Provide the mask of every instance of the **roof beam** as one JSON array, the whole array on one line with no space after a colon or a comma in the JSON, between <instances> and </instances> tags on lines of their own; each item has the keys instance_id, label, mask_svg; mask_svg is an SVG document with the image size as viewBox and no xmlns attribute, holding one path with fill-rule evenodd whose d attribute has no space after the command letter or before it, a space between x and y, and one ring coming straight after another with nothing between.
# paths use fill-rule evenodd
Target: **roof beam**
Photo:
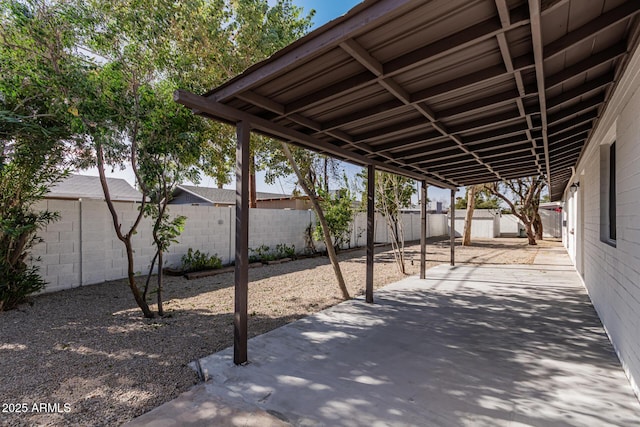
<instances>
[{"instance_id":1,"label":"roof beam","mask_svg":"<svg viewBox=\"0 0 640 427\"><path fill-rule=\"evenodd\" d=\"M627 53L626 42L622 42L607 48L597 53L591 55L584 60L566 68L559 72L545 79L546 89L551 89L561 84L570 79L583 74L592 69L609 62Z\"/></svg>"},{"instance_id":2,"label":"roof beam","mask_svg":"<svg viewBox=\"0 0 640 427\"><path fill-rule=\"evenodd\" d=\"M369 54L369 52L353 39L347 39L339 46L348 53L352 57L367 68L372 73L377 76L380 76L384 74L384 66L377 60Z\"/></svg>"},{"instance_id":3,"label":"roof beam","mask_svg":"<svg viewBox=\"0 0 640 427\"><path fill-rule=\"evenodd\" d=\"M439 151L436 162L439 162L443 160L456 159L468 159L469 153L463 151L458 147L453 147L448 149ZM422 164L423 162L428 163L434 158L434 153L429 152L425 152L421 157L416 157L410 160L414 163ZM475 164L482 165L473 157L468 161L475 161Z\"/></svg>"},{"instance_id":4,"label":"roof beam","mask_svg":"<svg viewBox=\"0 0 640 427\"><path fill-rule=\"evenodd\" d=\"M452 53L493 37L498 34L529 23L526 19L522 19L505 28L500 26L494 19L490 19L439 40L431 44L417 49L383 64L378 61L353 39L346 39L339 45L355 59L366 67L368 72L358 74L336 84L318 91L292 102L286 106L287 113L295 112L312 106L318 103L359 88L373 84L384 78L388 78L407 70L441 58ZM526 57L521 65L527 67Z\"/></svg>"},{"instance_id":5,"label":"roof beam","mask_svg":"<svg viewBox=\"0 0 640 427\"><path fill-rule=\"evenodd\" d=\"M465 144L471 144L477 142L494 140L503 136L508 136L521 133L528 129L527 123L516 123L518 124L511 125L488 131L477 133L470 135L465 136Z\"/></svg>"},{"instance_id":6,"label":"roof beam","mask_svg":"<svg viewBox=\"0 0 640 427\"><path fill-rule=\"evenodd\" d=\"M393 150L412 147L416 145L428 145L438 141L442 141L445 137L440 132L434 131L427 131L426 133L422 133L411 137L405 137L380 144L372 145L373 148L379 151L391 151Z\"/></svg>"},{"instance_id":7,"label":"roof beam","mask_svg":"<svg viewBox=\"0 0 640 427\"><path fill-rule=\"evenodd\" d=\"M474 174L473 177L473 183L474 184L465 182L465 185L471 185L482 184L490 182L494 182L499 181L496 177L495 175L480 175Z\"/></svg>"},{"instance_id":8,"label":"roof beam","mask_svg":"<svg viewBox=\"0 0 640 427\"><path fill-rule=\"evenodd\" d=\"M412 94L411 102L421 102L437 96L463 89L478 83L504 77L506 73L504 66L498 65L483 69L437 85L421 90L417 91Z\"/></svg>"},{"instance_id":9,"label":"roof beam","mask_svg":"<svg viewBox=\"0 0 640 427\"><path fill-rule=\"evenodd\" d=\"M614 79L614 72L608 72L608 73L589 81L573 89L563 92L562 94L548 100L547 105L548 109L550 110L567 102L586 95L596 90L598 90L613 83Z\"/></svg>"},{"instance_id":10,"label":"roof beam","mask_svg":"<svg viewBox=\"0 0 640 427\"><path fill-rule=\"evenodd\" d=\"M351 114L345 115L333 120L327 121L323 124L323 129L328 130L341 127L346 125L350 125L364 119L370 119L379 114L383 114L393 110L406 107L406 104L397 99L392 99L392 100L378 104L370 108L362 110L358 110L357 112Z\"/></svg>"},{"instance_id":11,"label":"roof beam","mask_svg":"<svg viewBox=\"0 0 640 427\"><path fill-rule=\"evenodd\" d=\"M531 35L533 47L535 64L535 70L542 125L542 132L547 182L550 188L552 184L552 179L550 171L549 148L548 149L547 121L545 84L544 63L541 23L540 8L540 4L539 0L529 0Z\"/></svg>"},{"instance_id":12,"label":"roof beam","mask_svg":"<svg viewBox=\"0 0 640 427\"><path fill-rule=\"evenodd\" d=\"M544 60L548 60L564 52L571 47L588 39L592 39L603 31L620 22L631 18L640 11L640 2L637 0L631 0L601 15L588 23L545 46Z\"/></svg>"},{"instance_id":13,"label":"roof beam","mask_svg":"<svg viewBox=\"0 0 640 427\"><path fill-rule=\"evenodd\" d=\"M554 144L562 141L579 134L586 133L590 131L592 127L590 123L587 123L577 127L569 129L563 132L556 134L553 138L549 137L549 143Z\"/></svg>"},{"instance_id":14,"label":"roof beam","mask_svg":"<svg viewBox=\"0 0 640 427\"><path fill-rule=\"evenodd\" d=\"M325 102L331 99L370 85L375 81L375 75L368 71L360 73L339 82L321 89L289 103L285 107L286 114L290 114L315 105L321 102Z\"/></svg>"},{"instance_id":15,"label":"roof beam","mask_svg":"<svg viewBox=\"0 0 640 427\"><path fill-rule=\"evenodd\" d=\"M439 143L429 145L421 146L417 148L412 149L393 152L392 154L394 158L403 159L407 159L409 158L427 154L433 154L449 150L455 149L461 151L458 146L453 145L449 140Z\"/></svg>"},{"instance_id":16,"label":"roof beam","mask_svg":"<svg viewBox=\"0 0 640 427\"><path fill-rule=\"evenodd\" d=\"M553 145L550 148L550 157L553 157L553 155L576 146L583 146L586 139L586 135L577 135L573 137L566 140L561 143L563 144L558 144L557 146Z\"/></svg>"},{"instance_id":17,"label":"roof beam","mask_svg":"<svg viewBox=\"0 0 640 427\"><path fill-rule=\"evenodd\" d=\"M567 169L575 165L578 158L578 154L575 154L572 159L568 159L564 161L560 162L555 162L554 164L554 168L555 166L554 172L558 172L560 170ZM560 185L555 185L551 188L560 188L564 189L565 185L559 184Z\"/></svg>"},{"instance_id":18,"label":"roof beam","mask_svg":"<svg viewBox=\"0 0 640 427\"><path fill-rule=\"evenodd\" d=\"M215 101L225 102L240 92L251 89L256 83L267 77L279 74L298 61L306 59L321 52L331 49L334 43L347 39L351 33L359 30L365 31L390 14L399 13L414 6L414 0L382 0L355 7L361 9L348 20L336 19L337 23L330 28L307 40L303 38L273 56L267 65L252 67L240 76L233 79L214 91L205 94L206 97L213 96Z\"/></svg>"},{"instance_id":19,"label":"roof beam","mask_svg":"<svg viewBox=\"0 0 640 427\"><path fill-rule=\"evenodd\" d=\"M419 129L425 127L429 122L423 117L415 117L415 118L399 123L391 125L358 135L354 135L354 142L357 143L367 142L371 143L374 140L401 135L409 131Z\"/></svg>"},{"instance_id":20,"label":"roof beam","mask_svg":"<svg viewBox=\"0 0 640 427\"><path fill-rule=\"evenodd\" d=\"M377 168L419 180L426 179L435 185L447 188L456 188L456 186L439 181L432 178L426 178L423 174L383 162L373 160L361 155L346 150L328 142L320 140L311 136L295 130L272 122L201 96L179 90L174 93L175 101L201 113L205 113L222 121L229 122L247 121L254 128L268 135L284 141L289 141L317 151L322 151L343 159L349 160L361 165L373 165Z\"/></svg>"},{"instance_id":21,"label":"roof beam","mask_svg":"<svg viewBox=\"0 0 640 427\"><path fill-rule=\"evenodd\" d=\"M592 110L575 118L555 125L550 125L548 131L549 138L550 137L570 129L592 121L598 117L598 110Z\"/></svg>"},{"instance_id":22,"label":"roof beam","mask_svg":"<svg viewBox=\"0 0 640 427\"><path fill-rule=\"evenodd\" d=\"M578 155L582 149L584 145L580 145L572 148L567 148L566 151L560 152L562 153L557 153L549 157L553 160L553 161L565 159L565 158L569 159Z\"/></svg>"},{"instance_id":23,"label":"roof beam","mask_svg":"<svg viewBox=\"0 0 640 427\"><path fill-rule=\"evenodd\" d=\"M457 165L457 167L468 166L476 166L480 167L473 157L465 154L459 159L450 161L441 161L439 158L434 160L435 159L426 160L423 162L419 162L420 166L425 168L429 171L431 167L442 165L448 165L452 166Z\"/></svg>"},{"instance_id":24,"label":"roof beam","mask_svg":"<svg viewBox=\"0 0 640 427\"><path fill-rule=\"evenodd\" d=\"M392 95L406 105L410 105L421 114L430 122L432 127L457 144L460 150L472 155L476 160L480 164L487 168L492 173L491 167L485 164L477 155L466 148L460 139L451 133L443 124L439 122L434 112L423 102L413 100L410 94L389 76L384 77L380 70L381 64L374 58L361 46L355 40L351 40L341 46L343 49L364 66L378 75L378 83L383 87ZM412 58L412 64L415 64L415 58Z\"/></svg>"},{"instance_id":25,"label":"roof beam","mask_svg":"<svg viewBox=\"0 0 640 427\"><path fill-rule=\"evenodd\" d=\"M482 152L493 148L500 147L508 147L521 144L530 140L527 137L521 134L509 137L488 141L475 143L471 144L466 142L466 145L471 147L475 151Z\"/></svg>"},{"instance_id":26,"label":"roof beam","mask_svg":"<svg viewBox=\"0 0 640 427\"><path fill-rule=\"evenodd\" d=\"M393 161L401 166L406 166L414 169L421 173L426 173L424 171L397 160L389 154L377 152L366 144L360 143L357 147L353 142L353 137L339 130L324 131L326 135L346 143L347 144L341 146L335 145L341 148L349 146L355 149L363 149L365 152L364 156L368 159L375 159L376 156ZM247 90L244 94L246 99L261 107L274 112L282 111L284 107L276 102ZM318 132L322 131L322 125L297 113L288 116L288 119ZM354 149L349 151L357 155Z\"/></svg>"},{"instance_id":27,"label":"roof beam","mask_svg":"<svg viewBox=\"0 0 640 427\"><path fill-rule=\"evenodd\" d=\"M605 97L603 93L601 93L571 107L567 108L549 116L548 119L549 123L555 123L560 122L565 119L579 113L597 108L603 103Z\"/></svg>"},{"instance_id":28,"label":"roof beam","mask_svg":"<svg viewBox=\"0 0 640 427\"><path fill-rule=\"evenodd\" d=\"M426 46L421 47L390 61L383 67L386 74L396 73L405 70L410 67L421 65L428 61L432 61L440 58L446 55L473 45L492 37L498 32L502 30L499 22L492 18L467 28L459 32L446 37Z\"/></svg>"},{"instance_id":29,"label":"roof beam","mask_svg":"<svg viewBox=\"0 0 640 427\"><path fill-rule=\"evenodd\" d=\"M451 118L456 116L469 114L479 110L482 111L488 108L514 103L519 99L519 94L517 90L508 90L492 96L482 98L474 101L468 102L462 105L442 110L436 113L440 119Z\"/></svg>"},{"instance_id":30,"label":"roof beam","mask_svg":"<svg viewBox=\"0 0 640 427\"><path fill-rule=\"evenodd\" d=\"M537 142L532 136L533 121L531 117L532 112L528 111L525 107L523 99L527 94L521 72L514 69L513 61L507 39L505 33L501 33L497 35L498 43L505 66L508 72L512 72L515 80L518 93L518 97L516 101L520 115L525 118L527 125L526 134L531 143L534 150L537 146ZM510 23L511 17L506 0L495 0L496 7L503 27L507 27Z\"/></svg>"},{"instance_id":31,"label":"roof beam","mask_svg":"<svg viewBox=\"0 0 640 427\"><path fill-rule=\"evenodd\" d=\"M490 126L498 125L502 123L507 123L512 121L515 119L520 119L521 117L518 111L514 111L502 113L494 116L484 118L454 126L450 126L450 133L457 134L483 128Z\"/></svg>"}]
</instances>

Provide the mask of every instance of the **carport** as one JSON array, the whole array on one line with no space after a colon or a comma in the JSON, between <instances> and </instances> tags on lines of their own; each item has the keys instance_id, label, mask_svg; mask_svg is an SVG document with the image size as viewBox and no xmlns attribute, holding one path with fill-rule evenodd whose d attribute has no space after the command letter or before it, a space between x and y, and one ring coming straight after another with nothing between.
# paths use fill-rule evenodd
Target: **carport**
<instances>
[{"instance_id":1,"label":"carport","mask_svg":"<svg viewBox=\"0 0 640 427\"><path fill-rule=\"evenodd\" d=\"M428 184L451 189L452 200L456 187L544 174L553 200L559 199L573 174L573 169L638 41L638 14L640 2L633 0L432 0L366 0L345 15L316 30L233 79L201 96L178 90L174 98L198 114L236 125L238 134L236 165L236 287L234 363L247 362L248 209L249 134L253 131L367 167L371 181L375 168L421 180L423 197ZM367 245L367 302L373 302L373 185L369 185ZM424 238L420 262L424 266Z\"/></svg>"}]
</instances>

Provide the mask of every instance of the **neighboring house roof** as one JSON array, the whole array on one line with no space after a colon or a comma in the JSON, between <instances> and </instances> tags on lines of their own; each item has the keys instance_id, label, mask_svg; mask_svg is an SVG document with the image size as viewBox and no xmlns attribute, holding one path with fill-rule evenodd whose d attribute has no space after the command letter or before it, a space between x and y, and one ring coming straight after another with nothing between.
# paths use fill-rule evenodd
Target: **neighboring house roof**
<instances>
[{"instance_id":1,"label":"neighboring house roof","mask_svg":"<svg viewBox=\"0 0 640 427\"><path fill-rule=\"evenodd\" d=\"M561 207L561 203L559 202L547 202L543 203L540 203L539 205L539 209L555 210Z\"/></svg>"},{"instance_id":2,"label":"neighboring house roof","mask_svg":"<svg viewBox=\"0 0 640 427\"><path fill-rule=\"evenodd\" d=\"M499 209L474 209L473 216L474 219L494 219L499 213ZM455 209L455 219L465 219L466 215L466 209Z\"/></svg>"},{"instance_id":3,"label":"neighboring house roof","mask_svg":"<svg viewBox=\"0 0 640 427\"><path fill-rule=\"evenodd\" d=\"M104 200L104 194L100 182L99 177L94 176L76 175L71 175L61 182L53 186L44 198L75 199L91 199ZM118 178L107 178L111 199L114 201L121 201L140 202L142 199L142 194L130 185L126 180Z\"/></svg>"},{"instance_id":4,"label":"neighboring house roof","mask_svg":"<svg viewBox=\"0 0 640 427\"><path fill-rule=\"evenodd\" d=\"M187 185L180 185L176 187L180 190L185 191L203 199L206 202L217 204L235 204L236 198L236 191L231 189L223 189L208 187L203 187ZM275 193L257 192L256 195L257 200L288 199L292 197L291 195L281 194Z\"/></svg>"}]
</instances>

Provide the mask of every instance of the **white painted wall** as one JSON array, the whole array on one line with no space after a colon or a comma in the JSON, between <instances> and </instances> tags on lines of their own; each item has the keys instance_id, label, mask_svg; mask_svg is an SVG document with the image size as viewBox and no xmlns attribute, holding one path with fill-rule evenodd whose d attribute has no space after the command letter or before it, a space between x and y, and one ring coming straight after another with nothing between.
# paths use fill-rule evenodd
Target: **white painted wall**
<instances>
[{"instance_id":1,"label":"white painted wall","mask_svg":"<svg viewBox=\"0 0 640 427\"><path fill-rule=\"evenodd\" d=\"M566 226L563 232L563 241L582 276L589 294L636 393L640 395L640 318L640 121L638 117L640 110L640 50L636 47L626 72L622 77L577 167L573 182L579 182L579 190L574 194L565 190L564 206ZM617 194L617 238L615 247L601 241L600 236L601 225L600 204L602 196L600 190L601 169L600 149L602 144L607 144L616 140L617 174L616 180Z\"/></svg>"},{"instance_id":2,"label":"white painted wall","mask_svg":"<svg viewBox=\"0 0 640 427\"><path fill-rule=\"evenodd\" d=\"M494 238L500 236L501 228L500 215L498 214L490 217L480 216L482 217L475 216L475 212L472 220L471 231L471 238ZM460 237L463 235L465 224L465 218L456 215L455 224L455 228L456 236Z\"/></svg>"},{"instance_id":3,"label":"white painted wall","mask_svg":"<svg viewBox=\"0 0 640 427\"><path fill-rule=\"evenodd\" d=\"M405 241L415 241L420 239L420 217L419 213L406 213L400 215L403 222ZM445 214L427 214L427 237L435 237L448 235L447 218ZM363 246L366 244L366 212L360 212L355 215L351 244L352 247ZM374 241L377 243L390 243L391 239L385 218L381 214L376 213L374 225Z\"/></svg>"},{"instance_id":4,"label":"white painted wall","mask_svg":"<svg viewBox=\"0 0 640 427\"><path fill-rule=\"evenodd\" d=\"M502 236L515 236L519 235L519 230L524 227L520 220L513 214L502 214L500 220L500 232Z\"/></svg>"},{"instance_id":5,"label":"white painted wall","mask_svg":"<svg viewBox=\"0 0 640 427\"><path fill-rule=\"evenodd\" d=\"M45 228L40 234L44 241L34 247L33 255L41 259L35 263L41 267L40 273L49 284L44 291L49 292L123 278L127 275L126 253L122 242L117 239L111 217L104 202L95 200L72 201L66 200L44 200L36 207L60 212L61 219ZM178 243L173 243L165 257L167 266L180 266L182 255L190 248L218 255L225 264L233 260L235 248L235 208L182 205L171 205L170 214L174 216L183 215L188 218ZM265 244L273 250L280 242L295 247L300 254L305 248L305 231L311 222L315 225L315 214L311 211L264 209L250 209L249 248L255 248ZM150 219L143 218L133 239L136 272L146 274L155 252L151 236L152 225ZM131 203L115 203L123 230L127 230L136 218L138 205ZM405 241L418 240L420 236L420 217L414 214L403 214ZM364 246L366 242L366 215L358 212L355 223L351 246ZM436 214L427 217L428 232L427 237L446 234L446 215ZM390 243L386 222L382 215L376 215L376 243ZM317 250L323 250L323 244L315 241Z\"/></svg>"}]
</instances>

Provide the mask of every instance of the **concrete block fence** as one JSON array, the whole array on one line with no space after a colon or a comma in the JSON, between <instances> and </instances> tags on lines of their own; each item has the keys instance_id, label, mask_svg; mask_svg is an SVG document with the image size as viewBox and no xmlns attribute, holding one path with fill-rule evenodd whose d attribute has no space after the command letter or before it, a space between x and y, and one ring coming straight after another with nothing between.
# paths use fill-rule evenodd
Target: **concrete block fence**
<instances>
[{"instance_id":1,"label":"concrete block fence","mask_svg":"<svg viewBox=\"0 0 640 427\"><path fill-rule=\"evenodd\" d=\"M90 200L51 200L41 201L37 208L60 212L60 220L47 226L40 234L44 241L34 247L33 255L39 258L40 273L48 283L45 293L124 278L127 272L126 254L123 243L117 239L110 214L104 201ZM233 261L235 248L235 209L227 207L213 207L182 205L171 205L170 214L175 216L183 215L188 218L178 243L173 243L165 257L167 266L180 266L182 256L191 248L217 255L225 264ZM312 211L267 209L250 209L249 248L256 248L264 244L273 249L279 244L294 245L298 253L305 249L305 231L310 224L315 224L315 215ZM155 252L151 233L153 224L149 218L143 218L132 241L134 247L136 272L142 274L147 272ZM123 230L127 230L134 222L140 205L133 203L115 203ZM359 212L355 218L350 247L363 246L366 241L366 215ZM403 214L405 241L418 240L420 236L420 216L415 214ZM428 237L448 234L446 215L428 215ZM390 241L385 219L377 214L375 230L376 242L383 243ZM323 249L323 244L316 242L316 248Z\"/></svg>"}]
</instances>

